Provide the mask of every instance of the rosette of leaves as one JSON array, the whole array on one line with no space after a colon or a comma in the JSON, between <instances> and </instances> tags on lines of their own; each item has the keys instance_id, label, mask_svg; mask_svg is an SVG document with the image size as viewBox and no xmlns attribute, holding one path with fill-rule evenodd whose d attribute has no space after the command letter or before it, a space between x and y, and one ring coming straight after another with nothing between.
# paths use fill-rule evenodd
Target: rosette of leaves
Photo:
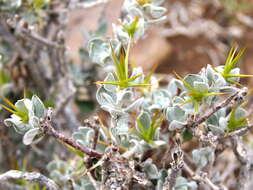
<instances>
[{"instance_id":1,"label":"rosette of leaves","mask_svg":"<svg viewBox=\"0 0 253 190\"><path fill-rule=\"evenodd\" d=\"M193 103L193 106L196 114L198 112L200 104L204 102L208 97L213 96L221 95L224 93L214 92L212 91L215 90L211 88L208 84L208 79L198 74L190 74L183 78L177 74L175 73L176 76L182 81L183 85L183 89L184 91L181 96L182 96L186 99L183 104ZM179 89L181 86L180 84Z\"/></svg>"},{"instance_id":2,"label":"rosette of leaves","mask_svg":"<svg viewBox=\"0 0 253 190\"><path fill-rule=\"evenodd\" d=\"M237 64L240 58L243 54L245 52L245 48L241 50L238 51L238 47L239 46L235 45L230 49L230 51L228 55L224 66L219 66L215 68L216 72L217 72L229 83L241 85L240 84L239 82L241 77L253 77L253 75L250 75L240 74L240 68L236 67Z\"/></svg>"},{"instance_id":3,"label":"rosette of leaves","mask_svg":"<svg viewBox=\"0 0 253 190\"><path fill-rule=\"evenodd\" d=\"M129 75L129 53L130 49L131 41L129 41L127 46L127 50L126 51L122 45L120 49L119 57L117 57L113 48L111 44L111 56L112 56L115 68L114 71L114 76L113 74L109 74L112 76L107 76L106 80L104 81L97 81L96 84L105 84L118 86L121 90L122 89L130 87L146 87L150 85L148 84L140 83L136 83L136 81L140 81L138 79L143 77L143 74L142 69L136 68L135 68L130 76ZM112 79L111 81L107 79ZM137 74L136 72L137 70Z\"/></svg>"},{"instance_id":4,"label":"rosette of leaves","mask_svg":"<svg viewBox=\"0 0 253 190\"><path fill-rule=\"evenodd\" d=\"M206 123L209 129L216 135L223 135L226 133L231 132L235 130L239 129L248 125L248 119L247 121L248 116L248 112L240 106L235 106L237 107L232 108L231 112L227 115L226 114L226 109L222 109L217 112L210 117L207 121Z\"/></svg>"},{"instance_id":5,"label":"rosette of leaves","mask_svg":"<svg viewBox=\"0 0 253 190\"><path fill-rule=\"evenodd\" d=\"M192 158L194 163L198 166L203 167L209 163L212 163L214 161L215 157L214 150L210 147L203 147L205 148L195 149L192 151Z\"/></svg>"},{"instance_id":6,"label":"rosette of leaves","mask_svg":"<svg viewBox=\"0 0 253 190\"><path fill-rule=\"evenodd\" d=\"M238 106L233 108L232 109L230 113L227 118L227 132L231 132L235 130L239 129L248 125L248 112L244 109L242 107Z\"/></svg>"},{"instance_id":7,"label":"rosette of leaves","mask_svg":"<svg viewBox=\"0 0 253 190\"><path fill-rule=\"evenodd\" d=\"M127 44L127 43L129 40L130 39L134 41L138 40L140 38L144 35L144 19L139 17L131 17L129 14L123 21L121 25L117 25L113 24L113 31L116 35L119 40L125 44Z\"/></svg>"},{"instance_id":8,"label":"rosette of leaves","mask_svg":"<svg viewBox=\"0 0 253 190\"><path fill-rule=\"evenodd\" d=\"M149 145L154 146L158 146L164 144L166 142L159 140L159 127L160 127L163 120L163 116L157 112L153 114L150 113L146 111L142 111L138 117L137 118L137 125L135 133L138 137L148 143Z\"/></svg>"},{"instance_id":9,"label":"rosette of leaves","mask_svg":"<svg viewBox=\"0 0 253 190\"><path fill-rule=\"evenodd\" d=\"M11 113L12 113L11 117L4 120L5 125L11 127L9 126L14 127L15 131L19 133L24 135L23 138L23 142L26 146L30 144L34 141L36 137L40 136L41 132L40 131L40 121L44 116L45 112L45 108L43 102L35 95L34 95L31 100L26 98L19 100L15 103L15 105L11 103L8 99L4 98L3 97L3 101L10 107L4 106L6 105L1 104L1 108L2 107Z\"/></svg>"}]
</instances>

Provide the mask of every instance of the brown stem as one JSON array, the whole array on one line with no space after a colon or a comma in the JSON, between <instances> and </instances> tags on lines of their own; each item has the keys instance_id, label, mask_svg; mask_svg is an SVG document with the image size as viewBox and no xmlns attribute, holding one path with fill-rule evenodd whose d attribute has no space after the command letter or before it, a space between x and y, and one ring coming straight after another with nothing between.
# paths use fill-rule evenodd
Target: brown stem
<instances>
[{"instance_id":1,"label":"brown stem","mask_svg":"<svg viewBox=\"0 0 253 190\"><path fill-rule=\"evenodd\" d=\"M78 143L73 139L65 136L57 131L52 127L51 117L52 113L52 110L50 109L49 108L47 116L44 120L41 125L42 132L47 135L51 136L63 142L80 151L85 154L86 154L91 157L100 158L102 157L102 154L94 150L83 146Z\"/></svg>"}]
</instances>

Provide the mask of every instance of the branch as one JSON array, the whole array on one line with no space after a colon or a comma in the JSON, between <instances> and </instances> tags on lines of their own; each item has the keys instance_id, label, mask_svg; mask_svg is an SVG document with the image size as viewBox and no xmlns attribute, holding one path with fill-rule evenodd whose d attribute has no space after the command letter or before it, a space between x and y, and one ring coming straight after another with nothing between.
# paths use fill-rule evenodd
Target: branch
<instances>
[{"instance_id":1,"label":"branch","mask_svg":"<svg viewBox=\"0 0 253 190\"><path fill-rule=\"evenodd\" d=\"M37 182L43 185L49 189L50 190L60 190L60 189L56 183L52 180L41 174L36 172L23 172L15 170L9 170L11 171L7 171L7 172L0 175L0 182L2 182L11 179L21 179L33 182Z\"/></svg>"},{"instance_id":2,"label":"branch","mask_svg":"<svg viewBox=\"0 0 253 190\"><path fill-rule=\"evenodd\" d=\"M52 126L51 118L52 114L52 110L50 109L49 108L47 115L47 117L41 123L41 128L43 133L47 135L51 136L63 142L80 151L85 154L86 154L91 157L100 158L102 158L102 154L94 150L83 146L78 143L73 139L68 137L66 137L62 134L56 131Z\"/></svg>"},{"instance_id":3,"label":"branch","mask_svg":"<svg viewBox=\"0 0 253 190\"><path fill-rule=\"evenodd\" d=\"M65 49L65 47L57 43L51 41L47 39L42 36L41 36L35 32L32 31L28 29L26 29L18 24L13 23L11 22L7 22L8 25L16 30L21 37L35 41L38 43L48 47L53 48Z\"/></svg>"},{"instance_id":4,"label":"branch","mask_svg":"<svg viewBox=\"0 0 253 190\"><path fill-rule=\"evenodd\" d=\"M222 140L228 138L238 136L247 132L253 128L253 125L248 125L250 126L243 127L232 132L231 132L224 136L218 137L218 140Z\"/></svg>"},{"instance_id":5,"label":"branch","mask_svg":"<svg viewBox=\"0 0 253 190\"><path fill-rule=\"evenodd\" d=\"M239 93L240 92L236 92L218 105L213 108L208 112L196 121L191 122L193 123L187 124L187 125L191 127L195 128L199 125L207 120L208 118L221 109L227 106L230 102L236 98Z\"/></svg>"},{"instance_id":6,"label":"branch","mask_svg":"<svg viewBox=\"0 0 253 190\"><path fill-rule=\"evenodd\" d=\"M171 152L172 162L170 163L171 167L171 173L167 172L169 173L165 180L165 182L163 185L163 190L169 190L174 189L174 187L176 184L176 179L178 176L180 172L183 167L184 162L183 159L184 155L182 150L181 148L181 144L180 135L178 132L175 136L175 146L172 150Z\"/></svg>"},{"instance_id":7,"label":"branch","mask_svg":"<svg viewBox=\"0 0 253 190\"><path fill-rule=\"evenodd\" d=\"M193 180L200 182L202 182L210 186L212 190L220 190L220 188L211 181L207 176L206 174L205 176L203 172L203 175L199 175L194 172L187 164L187 163L184 162L184 166L183 169L190 175Z\"/></svg>"},{"instance_id":8,"label":"branch","mask_svg":"<svg viewBox=\"0 0 253 190\"><path fill-rule=\"evenodd\" d=\"M65 47L57 43L51 41L45 38L30 30L28 30L23 28L19 28L16 30L20 31L20 33L21 37L22 37L33 40L45 46L52 48L65 49Z\"/></svg>"},{"instance_id":9,"label":"branch","mask_svg":"<svg viewBox=\"0 0 253 190\"><path fill-rule=\"evenodd\" d=\"M237 182L237 188L235 189L241 190L248 189L249 185L250 173L250 167L251 163L247 150L244 145L241 138L237 136L231 138L232 146L233 151L237 159L240 163L241 164L240 168L239 175Z\"/></svg>"}]
</instances>

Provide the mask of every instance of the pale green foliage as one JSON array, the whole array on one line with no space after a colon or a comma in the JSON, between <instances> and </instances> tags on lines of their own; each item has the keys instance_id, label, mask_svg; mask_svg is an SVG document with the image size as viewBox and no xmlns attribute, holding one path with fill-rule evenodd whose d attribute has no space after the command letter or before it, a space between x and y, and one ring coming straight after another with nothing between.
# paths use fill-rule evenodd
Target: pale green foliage
<instances>
[{"instance_id":1,"label":"pale green foliage","mask_svg":"<svg viewBox=\"0 0 253 190\"><path fill-rule=\"evenodd\" d=\"M212 163L214 161L215 157L213 149L210 147L203 147L205 148L196 149L192 151L192 154L193 162L197 165L201 167L203 167L209 163Z\"/></svg>"},{"instance_id":2,"label":"pale green foliage","mask_svg":"<svg viewBox=\"0 0 253 190\"><path fill-rule=\"evenodd\" d=\"M14 105L7 100L5 102L11 107L9 108L3 105L1 106L12 113L12 114L10 118L4 120L5 125L14 127L17 132L23 134L24 134L23 139L23 143L27 145L31 144L36 136L40 133L39 126L40 128L40 119L43 119L45 115L45 108L43 102L35 95L34 95L31 100L26 98L17 101Z\"/></svg>"},{"instance_id":3,"label":"pale green foliage","mask_svg":"<svg viewBox=\"0 0 253 190\"><path fill-rule=\"evenodd\" d=\"M126 12L125 18L117 25L113 25L114 38L109 41L99 35L105 35L106 24L102 23L98 30L89 35L90 40L88 45L88 49L84 52L86 61L96 63L102 66L107 73L105 79L96 83L98 87L96 95L96 99L101 108L110 114L110 121L105 124L99 123L98 128L98 139L95 150L101 153L107 153L111 151L111 145L116 144L119 149L119 154L126 159L138 160L143 173L156 185L156 189L160 190L171 170L159 169L149 158L142 162L141 158L148 150L155 149L167 143L168 139L177 132L190 132L186 127L189 122L201 116L207 107L211 108L224 99L222 96L229 96L239 89L232 86L240 83L240 78L251 75L240 75L240 69L235 66L243 52L236 53L236 49L232 48L224 66L213 67L208 65L195 74L189 74L183 77L175 73L176 77L171 80L167 87L161 88L158 81L154 75L145 75L141 67L131 67L129 56L132 43L141 38L144 34L149 25L164 20L166 9L161 6L164 0L125 0L123 8ZM40 139L41 132L40 123L44 118L47 111L42 101L35 95L30 99L25 98L17 101L14 105L4 98L9 107L2 105L2 107L13 114L5 120L5 125L14 127L17 132L23 135L23 143L28 145ZM242 101L230 109L224 108L216 112L200 125L204 130L218 136L223 136L227 133L232 132L248 124L248 112L243 108ZM86 155L72 147L66 146L77 155L74 160L65 161L55 158L47 167L51 178L61 185L61 190L69 189L68 180L79 177L88 169L82 160ZM214 151L211 147L207 146L192 150L192 158L197 167L203 168L208 164L213 163L215 158ZM88 148L92 148L95 134L94 129L87 126L80 126L72 135L72 139L82 146ZM197 189L197 183L184 178L180 173L176 180L175 190L192 190ZM87 176L83 176L72 183L75 189L93 190L94 188ZM50 1L39 0L31 2L37 11L47 6ZM73 69L73 73L79 74L74 79L80 86L83 80L81 71ZM102 175L100 170L101 164L94 168L99 183ZM11 1L9 5L15 10L21 6L19 1ZM10 83L2 73L0 86ZM95 160L96 164L102 161ZM90 57L87 57L88 52Z\"/></svg>"}]
</instances>

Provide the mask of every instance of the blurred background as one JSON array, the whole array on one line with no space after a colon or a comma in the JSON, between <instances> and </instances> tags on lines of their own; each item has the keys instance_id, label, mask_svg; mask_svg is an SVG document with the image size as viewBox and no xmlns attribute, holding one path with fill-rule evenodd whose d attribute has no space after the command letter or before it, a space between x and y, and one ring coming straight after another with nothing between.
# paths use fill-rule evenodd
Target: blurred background
<instances>
[{"instance_id":1,"label":"blurred background","mask_svg":"<svg viewBox=\"0 0 253 190\"><path fill-rule=\"evenodd\" d=\"M168 0L165 6L168 10L167 19L163 24L153 26L148 30L144 39L139 40L131 51L131 58L147 72L155 65L158 65L157 72L163 74L168 74L175 70L181 74L190 73L196 73L204 66L208 64L216 65L223 64L227 55L229 49L233 43L238 43L242 48L247 46L247 50L240 63L243 73L253 73L252 61L253 57L252 41L253 37L252 31L253 23L253 1L249 0ZM118 23L118 18L120 17L123 0L111 0L105 5L100 5L87 10L76 10L70 13L70 18L67 30L66 42L69 47L69 52L70 56L76 63L80 62L79 58L78 49L84 45L84 36L81 29L96 30L99 18L103 15L106 19L108 23L108 28L106 36L112 36L112 23ZM252 80L248 79L249 85Z\"/></svg>"}]
</instances>

